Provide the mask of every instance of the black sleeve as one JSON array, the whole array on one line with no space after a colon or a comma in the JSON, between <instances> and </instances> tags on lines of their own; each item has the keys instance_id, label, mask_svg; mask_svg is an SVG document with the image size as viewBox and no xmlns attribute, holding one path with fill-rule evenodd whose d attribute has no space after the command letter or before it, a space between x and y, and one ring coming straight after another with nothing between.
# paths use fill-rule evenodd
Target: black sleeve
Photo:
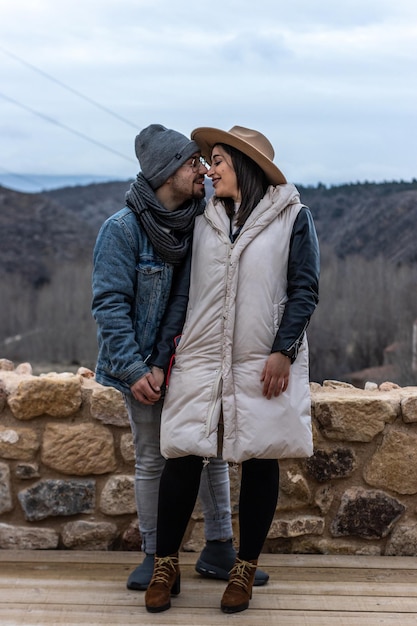
<instances>
[{"instance_id":1,"label":"black sleeve","mask_svg":"<svg viewBox=\"0 0 417 626\"><path fill-rule=\"evenodd\" d=\"M191 262L191 244L186 257L180 266L174 270L174 275L167 307L160 324L153 350L147 361L148 366L156 366L164 370L166 376L175 347L174 339L181 334L185 319L188 304Z\"/></svg>"},{"instance_id":2,"label":"black sleeve","mask_svg":"<svg viewBox=\"0 0 417 626\"><path fill-rule=\"evenodd\" d=\"M317 306L319 291L319 274L320 268L318 240L311 212L307 207L302 207L294 223L290 244L287 280L287 291L288 299L280 325L272 347L271 352L286 351L295 351L295 357L311 316Z\"/></svg>"}]
</instances>

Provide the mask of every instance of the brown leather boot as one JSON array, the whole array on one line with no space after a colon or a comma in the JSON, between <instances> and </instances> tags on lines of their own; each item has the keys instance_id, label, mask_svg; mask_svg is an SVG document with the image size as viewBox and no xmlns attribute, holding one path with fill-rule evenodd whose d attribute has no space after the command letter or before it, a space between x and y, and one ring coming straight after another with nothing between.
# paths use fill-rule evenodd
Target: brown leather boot
<instances>
[{"instance_id":1,"label":"brown leather boot","mask_svg":"<svg viewBox=\"0 0 417 626\"><path fill-rule=\"evenodd\" d=\"M178 557L177 553L166 557L159 557L155 554L154 568L152 577L145 595L145 604L147 611L155 613L165 611L171 607L170 595L178 595L180 592L180 574Z\"/></svg>"},{"instance_id":2,"label":"brown leather boot","mask_svg":"<svg viewBox=\"0 0 417 626\"><path fill-rule=\"evenodd\" d=\"M249 606L249 601L252 596L252 589L257 566L257 560L246 561L236 557L235 563L230 573L229 582L223 595L221 602L221 610L226 613L234 613L246 610Z\"/></svg>"}]
</instances>

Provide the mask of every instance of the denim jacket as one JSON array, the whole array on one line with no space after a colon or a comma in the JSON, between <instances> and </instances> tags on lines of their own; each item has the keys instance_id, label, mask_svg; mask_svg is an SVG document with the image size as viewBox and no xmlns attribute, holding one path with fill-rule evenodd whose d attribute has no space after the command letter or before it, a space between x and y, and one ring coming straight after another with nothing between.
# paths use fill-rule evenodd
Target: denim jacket
<instances>
[{"instance_id":1,"label":"denim jacket","mask_svg":"<svg viewBox=\"0 0 417 626\"><path fill-rule=\"evenodd\" d=\"M106 220L99 232L93 253L93 294L92 311L97 325L98 347L98 356L96 368L96 380L103 385L112 386L125 393L130 391L130 386L149 371L146 361L153 349L157 332L168 301L174 270L173 265L165 262L158 256L146 234L139 224L135 215L129 208L125 207Z\"/></svg>"}]
</instances>

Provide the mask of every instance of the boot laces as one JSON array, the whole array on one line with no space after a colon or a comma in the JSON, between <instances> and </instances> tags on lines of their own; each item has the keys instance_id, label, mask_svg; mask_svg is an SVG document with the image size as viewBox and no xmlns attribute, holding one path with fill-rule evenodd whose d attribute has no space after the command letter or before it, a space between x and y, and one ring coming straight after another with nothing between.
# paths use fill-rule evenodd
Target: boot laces
<instances>
[{"instance_id":1,"label":"boot laces","mask_svg":"<svg viewBox=\"0 0 417 626\"><path fill-rule=\"evenodd\" d=\"M176 566L178 565L178 557L166 556L168 557L155 557L155 564L153 576L153 583L161 583L165 585L169 585L169 579L172 572L176 570Z\"/></svg>"},{"instance_id":2,"label":"boot laces","mask_svg":"<svg viewBox=\"0 0 417 626\"><path fill-rule=\"evenodd\" d=\"M256 569L256 565L255 565L248 561L237 559L235 564L231 571L230 576L230 582L242 587L242 588L246 589L248 585L251 574L253 569Z\"/></svg>"}]
</instances>

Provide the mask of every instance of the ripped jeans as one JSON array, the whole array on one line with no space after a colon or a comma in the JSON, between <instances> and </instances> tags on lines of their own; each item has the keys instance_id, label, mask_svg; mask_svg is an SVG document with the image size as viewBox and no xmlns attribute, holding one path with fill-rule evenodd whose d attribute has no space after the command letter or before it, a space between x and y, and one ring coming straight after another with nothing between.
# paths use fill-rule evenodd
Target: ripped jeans
<instances>
[{"instance_id":1,"label":"ripped jeans","mask_svg":"<svg viewBox=\"0 0 417 626\"><path fill-rule=\"evenodd\" d=\"M134 440L135 454L135 495L139 521L139 528L142 539L142 550L149 554L154 554L156 550L157 513L160 478L165 464L165 460L160 453L160 422L163 400L151 406L146 406L138 402L130 395L126 394L125 399ZM233 535L231 517L229 470L227 462L213 458L202 471L199 492L198 496L204 517L205 540L221 540L230 539Z\"/></svg>"}]
</instances>

